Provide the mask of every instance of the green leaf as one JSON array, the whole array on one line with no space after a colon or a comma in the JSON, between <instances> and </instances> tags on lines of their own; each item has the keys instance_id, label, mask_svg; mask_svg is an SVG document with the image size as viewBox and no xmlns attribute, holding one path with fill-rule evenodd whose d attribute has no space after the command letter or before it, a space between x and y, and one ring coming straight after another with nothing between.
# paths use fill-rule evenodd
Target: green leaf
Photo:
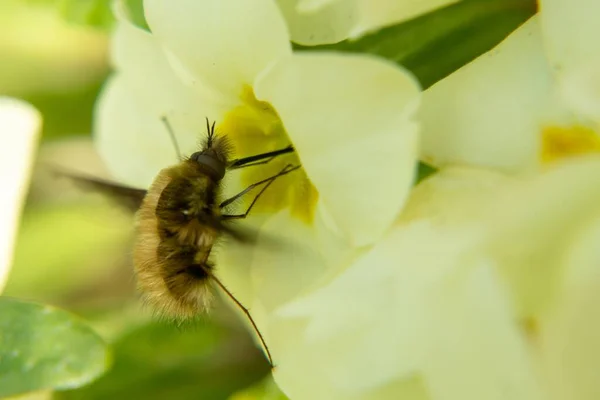
<instances>
[{"instance_id":1,"label":"green leaf","mask_svg":"<svg viewBox=\"0 0 600 400\"><path fill-rule=\"evenodd\" d=\"M416 184L427 178L437 172L437 169L430 165L422 162L419 162L417 171L417 175L415 183Z\"/></svg>"},{"instance_id":2,"label":"green leaf","mask_svg":"<svg viewBox=\"0 0 600 400\"><path fill-rule=\"evenodd\" d=\"M143 3L143 0L120 0L127 17L129 21L138 27L147 31L150 31L150 29L145 18Z\"/></svg>"},{"instance_id":3,"label":"green leaf","mask_svg":"<svg viewBox=\"0 0 600 400\"><path fill-rule=\"evenodd\" d=\"M30 303L7 297L0 297L0 397L8 396L31 391L46 389L61 389L78 387L90 382L104 372L108 363L108 350L101 338L82 321L67 312L45 305Z\"/></svg>"},{"instance_id":4,"label":"green leaf","mask_svg":"<svg viewBox=\"0 0 600 400\"><path fill-rule=\"evenodd\" d=\"M138 399L151 400L174 399L226 399L233 393L262 379L270 371L264 357L248 339L246 332L234 331L229 327L211 322L214 318L200 320L191 326L180 327L164 322L156 322L134 329L114 343L114 366L110 372L92 384L81 389L56 393L54 399L65 400L121 400Z\"/></svg>"},{"instance_id":5,"label":"green leaf","mask_svg":"<svg viewBox=\"0 0 600 400\"><path fill-rule=\"evenodd\" d=\"M96 28L109 29L113 27L115 22L115 18L113 14L113 6L114 0L23 0L24 3L36 6L48 6L57 9L63 18L70 22L82 25L91 26ZM128 19L137 26L148 31L150 31L144 15L143 0L116 0Z\"/></svg>"},{"instance_id":6,"label":"green leaf","mask_svg":"<svg viewBox=\"0 0 600 400\"><path fill-rule=\"evenodd\" d=\"M509 34L536 12L536 0L464 0L457 3L401 24L389 27L354 41L348 40L332 45L308 47L293 45L298 50L330 50L357 53L367 53L383 57L405 67L414 73L425 89L500 43Z\"/></svg>"},{"instance_id":7,"label":"green leaf","mask_svg":"<svg viewBox=\"0 0 600 400\"><path fill-rule=\"evenodd\" d=\"M114 25L115 19L111 7L113 0L63 0L60 8L62 14L68 21L102 28L110 28ZM150 31L144 15L143 0L119 0L118 5L123 11L127 19L135 25L145 30Z\"/></svg>"}]
</instances>

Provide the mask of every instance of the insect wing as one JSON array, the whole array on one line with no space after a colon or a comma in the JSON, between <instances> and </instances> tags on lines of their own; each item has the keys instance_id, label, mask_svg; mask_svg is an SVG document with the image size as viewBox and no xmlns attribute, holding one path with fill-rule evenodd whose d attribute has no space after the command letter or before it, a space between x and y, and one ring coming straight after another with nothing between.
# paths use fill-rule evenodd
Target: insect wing
<instances>
[{"instance_id":1,"label":"insect wing","mask_svg":"<svg viewBox=\"0 0 600 400\"><path fill-rule=\"evenodd\" d=\"M80 186L84 188L96 191L106 195L133 212L137 211L140 207L144 198L147 194L147 190L127 186L90 176L55 169L55 174L68 178Z\"/></svg>"}]
</instances>

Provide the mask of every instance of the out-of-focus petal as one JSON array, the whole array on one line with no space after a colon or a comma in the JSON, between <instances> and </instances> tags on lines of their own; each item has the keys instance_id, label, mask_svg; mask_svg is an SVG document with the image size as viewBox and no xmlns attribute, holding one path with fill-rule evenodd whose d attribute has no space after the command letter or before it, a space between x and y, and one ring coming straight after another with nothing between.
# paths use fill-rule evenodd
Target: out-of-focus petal
<instances>
[{"instance_id":1,"label":"out-of-focus petal","mask_svg":"<svg viewBox=\"0 0 600 400\"><path fill-rule=\"evenodd\" d=\"M243 86L252 84L257 75L271 63L280 57L291 53L287 28L283 16L274 1L270 0L174 0L170 1L156 0L144 0L145 11L148 22L154 36L181 61L182 65L200 82L234 98L240 97Z\"/></svg>"},{"instance_id":2,"label":"out-of-focus petal","mask_svg":"<svg viewBox=\"0 0 600 400\"><path fill-rule=\"evenodd\" d=\"M597 44L597 40L600 35L600 25L597 20L600 13L600 3L595 0L541 0L540 5L540 15L545 51L567 101L574 111L594 120L596 123L600 123L600 50Z\"/></svg>"},{"instance_id":3,"label":"out-of-focus petal","mask_svg":"<svg viewBox=\"0 0 600 400\"><path fill-rule=\"evenodd\" d=\"M473 394L461 398L493 398L506 390L516 399L536 398L536 386L528 367L524 341L513 319L508 297L489 264L478 251L479 238L475 231L461 229L438 229L427 223L421 222L398 227L330 284L283 307L279 327L289 343L282 351L280 366L274 371L275 379L289 396L301 398L313 398L321 389L335 398L367 398L392 382L417 376L441 399L458 399L459 394ZM394 393L388 393L383 399L395 399ZM481 369L481 364L494 367Z\"/></svg>"},{"instance_id":4,"label":"out-of-focus petal","mask_svg":"<svg viewBox=\"0 0 600 400\"><path fill-rule=\"evenodd\" d=\"M221 117L224 113L224 108L204 91L189 88L180 81L168 62L166 56L152 35L134 26L122 17L118 23L113 40L113 59L119 71L107 83L97 105L95 123L95 141L109 169L116 178L138 187L148 187L159 170L178 161L175 146L161 118L167 117L182 155L188 155L197 149L200 140L206 133L206 118L213 120Z\"/></svg>"},{"instance_id":5,"label":"out-of-focus petal","mask_svg":"<svg viewBox=\"0 0 600 400\"><path fill-rule=\"evenodd\" d=\"M37 110L27 103L14 99L0 96L0 181L2 185L2 190L0 196L0 293L4 287L12 263L14 243L22 206L27 191L30 172L38 136L42 122L41 116Z\"/></svg>"},{"instance_id":6,"label":"out-of-focus petal","mask_svg":"<svg viewBox=\"0 0 600 400\"><path fill-rule=\"evenodd\" d=\"M358 0L346 0L328 1L310 2L299 0L277 0L279 6L287 22L290 32L291 40L302 45L314 45L335 43L343 40L347 38L350 31L356 24L359 18L359 13L356 4Z\"/></svg>"},{"instance_id":7,"label":"out-of-focus petal","mask_svg":"<svg viewBox=\"0 0 600 400\"><path fill-rule=\"evenodd\" d=\"M297 6L300 12L308 13L309 12L314 12L319 11L328 6L345 1L346 0L297 0Z\"/></svg>"},{"instance_id":8,"label":"out-of-focus petal","mask_svg":"<svg viewBox=\"0 0 600 400\"><path fill-rule=\"evenodd\" d=\"M118 180L133 186L145 188L149 186L161 169L174 164L178 162L174 146L164 125L160 119L160 115L154 114L143 108L138 97L131 91L125 78L117 75L108 80L98 101L95 119L95 141L99 152L112 175Z\"/></svg>"},{"instance_id":9,"label":"out-of-focus petal","mask_svg":"<svg viewBox=\"0 0 600 400\"><path fill-rule=\"evenodd\" d=\"M600 51L597 47L597 39L600 35L600 26L597 22L600 11L600 4L595 0L539 0L541 25L545 49L552 65L559 74L570 68L586 64L589 60L597 61L600 57Z\"/></svg>"},{"instance_id":10,"label":"out-of-focus petal","mask_svg":"<svg viewBox=\"0 0 600 400\"><path fill-rule=\"evenodd\" d=\"M255 87L257 97L270 103L275 107L310 179L319 193L319 200L333 218L343 235L357 246L375 242L387 230L402 207L412 183L415 168L418 126L412 119L419 102L419 86L410 74L385 61L362 56L321 53L302 53L282 60L260 78Z\"/></svg>"},{"instance_id":11,"label":"out-of-focus petal","mask_svg":"<svg viewBox=\"0 0 600 400\"><path fill-rule=\"evenodd\" d=\"M256 296L264 305L269 312L312 288L334 268L338 268L343 263L344 259L352 250L350 246L337 238L325 227L321 218L316 218L315 222L310 226L290 216L288 212L284 211L270 218L261 228L261 236L257 244L251 270L252 282Z\"/></svg>"},{"instance_id":12,"label":"out-of-focus petal","mask_svg":"<svg viewBox=\"0 0 600 400\"><path fill-rule=\"evenodd\" d=\"M517 171L537 166L540 146L539 137L543 123L560 123L565 117L565 110L559 107L552 75L546 60L537 19L533 17L497 47L425 91L422 106L419 113L422 124L423 140L422 157L438 166L453 164L467 164L500 168L509 171Z\"/></svg>"},{"instance_id":13,"label":"out-of-focus petal","mask_svg":"<svg viewBox=\"0 0 600 400\"><path fill-rule=\"evenodd\" d=\"M578 231L591 215L600 211L600 156L589 156L573 159L556 165L551 169L540 175L524 181L510 190L498 194L482 223L489 227L488 248L491 254L499 263L499 268L509 282L519 314L523 317L529 317L538 313L556 296L558 285L564 273L562 260L565 252L565 243L572 234Z\"/></svg>"},{"instance_id":14,"label":"out-of-focus petal","mask_svg":"<svg viewBox=\"0 0 600 400\"><path fill-rule=\"evenodd\" d=\"M297 296L315 287L317 283L325 279L334 267L339 267L343 258L353 249L331 236L331 232L323 227L319 218L314 225L309 226L290 216L288 211L282 211L262 222L258 216L244 221L245 226L261 226L256 236L247 243L224 240L224 250L216 249L215 259L219 278L244 306L250 309L253 318L267 342L276 365L279 364L281 352L290 344L289 337L273 333L274 310ZM251 325L240 309L231 302L233 308L248 327L249 331L253 333ZM255 336L257 344L259 339ZM222 296L228 301L227 296Z\"/></svg>"},{"instance_id":15,"label":"out-of-focus petal","mask_svg":"<svg viewBox=\"0 0 600 400\"><path fill-rule=\"evenodd\" d=\"M460 0L358 0L358 5L360 18L358 23L351 33L351 36L358 36L366 32L405 21L446 6L455 3Z\"/></svg>"},{"instance_id":16,"label":"out-of-focus petal","mask_svg":"<svg viewBox=\"0 0 600 400\"><path fill-rule=\"evenodd\" d=\"M600 355L600 319L597 311L600 306L600 236L600 212L591 218L584 228L574 236L570 244L568 253L563 260L565 264L565 272L562 286L559 293L559 301L548 311L543 314L536 329L539 333L540 347L551 393L556 394L556 398L563 399L596 400L600 394L600 384L595 373Z\"/></svg>"},{"instance_id":17,"label":"out-of-focus petal","mask_svg":"<svg viewBox=\"0 0 600 400\"><path fill-rule=\"evenodd\" d=\"M184 84L173 68L156 38L150 33L135 26L125 18L120 15L117 8L118 23L112 37L111 58L119 74L123 75L131 92L137 96L140 106L156 115L164 115L172 119L181 120L184 126L189 124L188 120L204 123L206 117L214 118L221 115L225 110L226 103L220 108L219 99L209 90L198 83L191 87ZM197 136L177 131L175 133L182 148L186 149L197 145Z\"/></svg>"},{"instance_id":18,"label":"out-of-focus petal","mask_svg":"<svg viewBox=\"0 0 600 400\"><path fill-rule=\"evenodd\" d=\"M530 356L527 340L515 318L508 293L492 264L472 261L471 267L465 271L458 271L452 276L448 276L441 286L420 304L429 315L423 337L429 345L423 369L423 375L432 398L438 400L484 399L497 400L512 399L517 400L541 400L545 398L542 394Z\"/></svg>"},{"instance_id":19,"label":"out-of-focus petal","mask_svg":"<svg viewBox=\"0 0 600 400\"><path fill-rule=\"evenodd\" d=\"M411 192L408 200L399 218L399 223L403 224L417 220L427 220L438 226L455 226L479 223L481 218L487 215L490 202L497 196L500 191L505 190L515 182L515 178L510 177L497 171L477 168L459 167L449 167L441 170L418 184Z\"/></svg>"}]
</instances>

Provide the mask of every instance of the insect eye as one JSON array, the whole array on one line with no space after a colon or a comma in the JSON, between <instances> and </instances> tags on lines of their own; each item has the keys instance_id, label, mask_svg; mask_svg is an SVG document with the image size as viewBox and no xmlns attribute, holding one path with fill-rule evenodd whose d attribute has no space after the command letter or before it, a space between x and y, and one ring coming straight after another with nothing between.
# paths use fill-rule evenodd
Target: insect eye
<instances>
[{"instance_id":1,"label":"insect eye","mask_svg":"<svg viewBox=\"0 0 600 400\"><path fill-rule=\"evenodd\" d=\"M190 160L194 161L199 164L204 166L213 178L217 180L221 180L225 173L225 164L216 158L215 153L196 152L191 155Z\"/></svg>"},{"instance_id":2,"label":"insect eye","mask_svg":"<svg viewBox=\"0 0 600 400\"><path fill-rule=\"evenodd\" d=\"M203 154L200 152L194 152L190 157L190 159L196 162L199 162L200 156Z\"/></svg>"}]
</instances>

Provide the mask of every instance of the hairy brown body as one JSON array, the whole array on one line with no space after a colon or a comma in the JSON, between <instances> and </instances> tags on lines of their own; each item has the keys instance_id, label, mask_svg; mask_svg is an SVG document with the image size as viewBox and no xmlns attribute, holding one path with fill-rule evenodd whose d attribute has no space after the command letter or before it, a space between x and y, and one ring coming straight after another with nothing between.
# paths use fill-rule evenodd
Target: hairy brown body
<instances>
[{"instance_id":1,"label":"hairy brown body","mask_svg":"<svg viewBox=\"0 0 600 400\"><path fill-rule=\"evenodd\" d=\"M219 201L221 197L220 180L207 166L188 158L177 165L161 171L148 191L137 214L137 238L134 248L134 262L139 288L149 304L161 314L173 318L188 318L208 309L212 297L209 286L213 266L209 261L209 256L219 232L217 227L220 215ZM226 146L217 147L218 141L209 149L226 163Z\"/></svg>"},{"instance_id":2,"label":"hairy brown body","mask_svg":"<svg viewBox=\"0 0 600 400\"><path fill-rule=\"evenodd\" d=\"M220 183L227 170L266 164L274 158L295 151L291 145L281 149L234 160L227 160L231 149L226 137L214 135L215 122L211 126L207 120L207 137L201 149L176 165L161 171L147 191L88 176L59 171L61 175L67 175L76 182L95 190L101 190L136 212L136 241L134 247L134 266L140 292L157 312L171 319L186 319L208 310L212 296L209 284L214 283L244 312L258 336L272 366L272 359L267 345L250 313L213 273L214 266L209 260L210 253L220 233L224 233L237 240L245 241L249 238L244 232L228 225L228 221L245 218L261 195L277 178L299 169L299 165L287 164L279 173L250 185L229 199L222 199ZM261 188L244 212L236 214L226 214L221 211L257 187ZM163 118L169 132L174 137L166 118ZM180 159L179 149L174 141Z\"/></svg>"}]
</instances>

